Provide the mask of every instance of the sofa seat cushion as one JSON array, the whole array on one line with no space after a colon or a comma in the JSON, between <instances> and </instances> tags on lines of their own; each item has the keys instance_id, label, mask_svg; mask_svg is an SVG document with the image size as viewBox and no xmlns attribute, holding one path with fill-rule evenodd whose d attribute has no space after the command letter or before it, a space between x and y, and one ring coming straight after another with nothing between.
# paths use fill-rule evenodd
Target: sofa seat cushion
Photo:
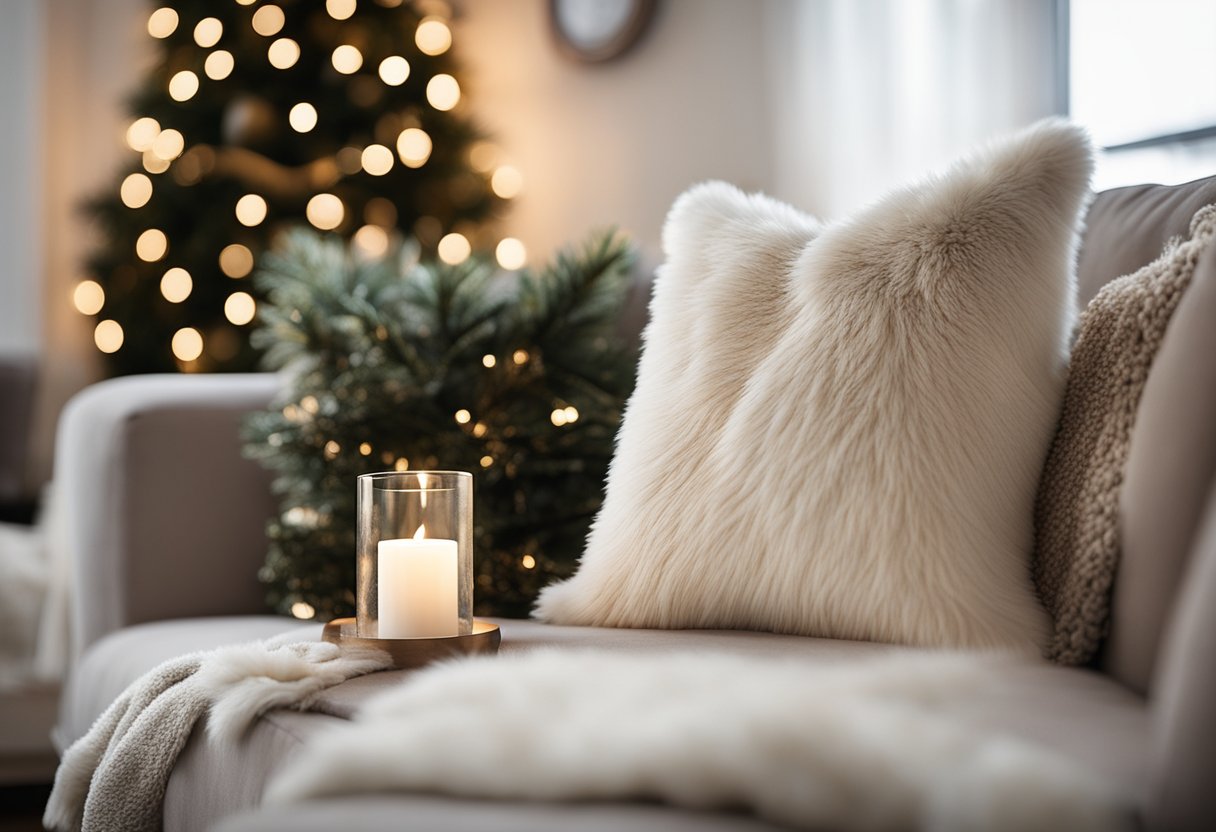
<instances>
[{"instance_id":1,"label":"sofa seat cushion","mask_svg":"<svg viewBox=\"0 0 1216 832\"><path fill-rule=\"evenodd\" d=\"M1120 789L1138 796L1147 778L1148 717L1144 699L1099 673L1041 663L1003 667L998 696L961 693L950 704L957 716L979 730L1004 732L1042 744L1113 780ZM263 789L280 765L306 747L307 739L355 713L371 696L407 681L410 671L391 671L356 678L321 693L309 713L281 710L263 716L238 747L221 747L204 740L198 730L184 749L169 783L165 801L165 830L205 830L228 816L257 809ZM496 829L622 828L759 830L773 828L744 815L708 815L664 806L635 804L507 804L420 795L392 795L260 810L248 818L233 821L227 829L321 829L320 820L341 817L343 829L388 829L407 818L419 828L442 830L487 828L488 816ZM316 625L303 628L288 618L248 617L183 620L131 627L110 636L90 648L71 680L64 706L63 738L77 738L122 688L155 664L180 653L276 635L298 628L302 638L316 637ZM554 626L531 621L503 620L503 653L546 648L589 648L638 654L708 652L823 663L917 648L746 631L616 629Z\"/></svg>"},{"instance_id":2,"label":"sofa seat cushion","mask_svg":"<svg viewBox=\"0 0 1216 832\"><path fill-rule=\"evenodd\" d=\"M397 829L415 829L433 832L545 832L617 832L634 829L650 832L773 832L784 829L749 815L692 811L654 804L599 803L595 802L563 804L464 800L450 797L423 795L375 795L305 802L294 806L242 813L216 826L214 832L330 832L338 828L347 832L368 832Z\"/></svg>"}]
</instances>

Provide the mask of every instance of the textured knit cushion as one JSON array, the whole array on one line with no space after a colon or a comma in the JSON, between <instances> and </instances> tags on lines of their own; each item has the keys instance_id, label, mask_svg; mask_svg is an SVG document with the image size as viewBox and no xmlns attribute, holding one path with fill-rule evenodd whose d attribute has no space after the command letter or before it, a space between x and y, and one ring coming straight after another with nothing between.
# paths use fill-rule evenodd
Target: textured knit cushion
<instances>
[{"instance_id":1,"label":"textured knit cushion","mask_svg":"<svg viewBox=\"0 0 1216 832\"><path fill-rule=\"evenodd\" d=\"M1216 207L1209 206L1195 215L1188 242L1171 241L1157 259L1131 275L1109 282L1088 305L1080 319L1059 428L1044 469L1036 507L1035 583L1056 625L1046 654L1064 664L1085 664L1094 658L1109 625L1111 591L1119 553L1119 498L1137 408L1155 355L1174 311L1191 280L1198 257L1216 232Z\"/></svg>"},{"instance_id":2,"label":"textured knit cushion","mask_svg":"<svg viewBox=\"0 0 1216 832\"><path fill-rule=\"evenodd\" d=\"M677 200L664 231L665 264L657 281L637 387L623 424L603 506L575 577L544 590L536 612L556 623L669 628L728 627L929 645L1003 645L1039 651L1048 633L1048 619L1034 596L1029 577L1034 492L1059 409L1072 307L1071 267L1080 207L1087 192L1092 150L1082 130L1051 120L966 158L938 177L895 193L852 218L824 226L786 206L718 184L699 186Z\"/></svg>"}]
</instances>

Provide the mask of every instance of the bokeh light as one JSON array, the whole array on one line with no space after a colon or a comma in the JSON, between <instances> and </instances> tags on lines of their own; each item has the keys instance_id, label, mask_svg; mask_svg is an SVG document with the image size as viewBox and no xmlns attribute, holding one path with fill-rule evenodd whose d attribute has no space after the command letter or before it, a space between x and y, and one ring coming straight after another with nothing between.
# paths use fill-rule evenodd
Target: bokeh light
<instances>
[{"instance_id":1,"label":"bokeh light","mask_svg":"<svg viewBox=\"0 0 1216 832\"><path fill-rule=\"evenodd\" d=\"M432 153L433 143L429 135L420 128L411 127L404 130L399 134L397 141L397 148L398 154L402 161L407 167L414 168L420 167L426 163Z\"/></svg>"},{"instance_id":2,"label":"bokeh light","mask_svg":"<svg viewBox=\"0 0 1216 832\"><path fill-rule=\"evenodd\" d=\"M195 329L191 327L185 327L178 330L174 335L171 342L172 353L180 360L187 362L197 360L201 355L204 347L202 335Z\"/></svg>"},{"instance_id":3,"label":"bokeh light","mask_svg":"<svg viewBox=\"0 0 1216 832\"><path fill-rule=\"evenodd\" d=\"M317 111L311 103L301 102L293 106L289 113L289 122L292 128L298 132L303 133L309 132L316 126L318 119Z\"/></svg>"},{"instance_id":4,"label":"bokeh light","mask_svg":"<svg viewBox=\"0 0 1216 832\"><path fill-rule=\"evenodd\" d=\"M100 351L109 354L117 352L124 343L124 333L120 324L116 320L108 319L98 323L94 330L94 343Z\"/></svg>"},{"instance_id":5,"label":"bokeh light","mask_svg":"<svg viewBox=\"0 0 1216 832\"><path fill-rule=\"evenodd\" d=\"M105 298L105 293L100 284L92 280L82 280L76 287L73 293L73 303L78 312L85 315L94 315L100 312L104 306Z\"/></svg>"},{"instance_id":6,"label":"bokeh light","mask_svg":"<svg viewBox=\"0 0 1216 832\"><path fill-rule=\"evenodd\" d=\"M431 106L440 111L448 111L452 109L460 102L460 88L458 82L453 76L446 74L438 74L431 78L427 85L426 92L427 99Z\"/></svg>"},{"instance_id":7,"label":"bokeh light","mask_svg":"<svg viewBox=\"0 0 1216 832\"><path fill-rule=\"evenodd\" d=\"M264 220L267 214L267 204L264 198L256 194L246 194L237 201L235 208L236 217L241 224L250 227L256 226Z\"/></svg>"},{"instance_id":8,"label":"bokeh light","mask_svg":"<svg viewBox=\"0 0 1216 832\"><path fill-rule=\"evenodd\" d=\"M142 173L132 173L125 178L120 187L120 197L124 205L133 209L143 207L151 198L153 191L152 181L148 176Z\"/></svg>"},{"instance_id":9,"label":"bokeh light","mask_svg":"<svg viewBox=\"0 0 1216 832\"><path fill-rule=\"evenodd\" d=\"M310 223L321 230L331 230L338 227L344 219L345 209L342 202L337 196L327 193L322 193L311 198L306 207L306 215Z\"/></svg>"},{"instance_id":10,"label":"bokeh light","mask_svg":"<svg viewBox=\"0 0 1216 832\"><path fill-rule=\"evenodd\" d=\"M183 70L176 73L170 80L168 87L170 97L179 102L187 101L195 95L199 88L199 78L193 71Z\"/></svg>"},{"instance_id":11,"label":"bokeh light","mask_svg":"<svg viewBox=\"0 0 1216 832\"><path fill-rule=\"evenodd\" d=\"M241 244L233 244L226 246L219 255L219 264L222 272L230 278L237 279L245 277L252 271L254 264L253 254L249 248Z\"/></svg>"},{"instance_id":12,"label":"bokeh light","mask_svg":"<svg viewBox=\"0 0 1216 832\"><path fill-rule=\"evenodd\" d=\"M385 84L392 86L400 86L408 79L410 72L410 66L407 60L401 56L394 55L386 58L380 63L378 71L380 77Z\"/></svg>"},{"instance_id":13,"label":"bokeh light","mask_svg":"<svg viewBox=\"0 0 1216 832\"><path fill-rule=\"evenodd\" d=\"M453 232L444 236L439 242L436 252L442 261L450 265L456 265L466 260L471 255L471 245L469 241L464 235L457 232Z\"/></svg>"}]
</instances>

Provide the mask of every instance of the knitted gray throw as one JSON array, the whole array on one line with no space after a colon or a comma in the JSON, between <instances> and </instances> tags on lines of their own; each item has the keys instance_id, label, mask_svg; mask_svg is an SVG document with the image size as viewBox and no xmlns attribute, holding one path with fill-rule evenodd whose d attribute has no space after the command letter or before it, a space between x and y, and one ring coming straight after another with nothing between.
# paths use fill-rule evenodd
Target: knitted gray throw
<instances>
[{"instance_id":1,"label":"knitted gray throw","mask_svg":"<svg viewBox=\"0 0 1216 832\"><path fill-rule=\"evenodd\" d=\"M1054 622L1054 632L1045 652L1047 658L1065 665L1082 665L1096 655L1109 626L1110 598L1119 554L1118 505L1136 412L1153 361L1173 313L1191 280L1199 255L1216 235L1216 205L1203 208L1192 218L1189 241L1171 240L1157 259L1133 274L1113 280L1094 297L1079 319L1060 423L1046 462L1036 501L1036 547L1033 569L1035 585Z\"/></svg>"},{"instance_id":2,"label":"knitted gray throw","mask_svg":"<svg viewBox=\"0 0 1216 832\"><path fill-rule=\"evenodd\" d=\"M174 764L201 717L207 715L207 741L232 741L240 738L256 718L272 708L288 707L306 710L318 692L348 679L387 667L386 653L343 650L329 643L272 640L195 653L165 662L135 681L97 720L86 735L73 744L63 756L43 819L46 828L63 832L155 832L163 827L163 798Z\"/></svg>"}]
</instances>

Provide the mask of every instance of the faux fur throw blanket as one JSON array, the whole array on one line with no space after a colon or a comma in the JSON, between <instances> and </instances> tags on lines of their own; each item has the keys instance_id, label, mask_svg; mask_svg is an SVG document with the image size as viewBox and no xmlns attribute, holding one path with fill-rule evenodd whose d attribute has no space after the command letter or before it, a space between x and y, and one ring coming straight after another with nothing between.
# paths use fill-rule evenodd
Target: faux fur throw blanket
<instances>
[{"instance_id":1,"label":"faux fur throw blanket","mask_svg":"<svg viewBox=\"0 0 1216 832\"><path fill-rule=\"evenodd\" d=\"M208 742L234 742L262 712L281 707L307 708L311 697L322 690L353 677L384 668L389 660L382 652L341 651L334 645L320 642L284 643L274 640L190 654L161 664L133 683L97 720L88 733L65 751L42 822L50 830L70 831L137 832L162 829L164 792L173 766L200 718L205 715Z\"/></svg>"},{"instance_id":2,"label":"faux fur throw blanket","mask_svg":"<svg viewBox=\"0 0 1216 832\"><path fill-rule=\"evenodd\" d=\"M978 735L949 716L949 700L963 690L979 696L996 685L995 663L1018 659L978 654L887 656L828 667L701 653L671 657L550 650L449 663L419 673L408 683L369 702L353 722L316 737L269 785L266 803L283 804L316 797L399 790L515 800L589 800L651 798L691 808L748 808L767 820L799 828L843 830L1055 830L1108 832L1130 828L1130 814L1119 797L1072 762L1013 738Z\"/></svg>"}]
</instances>

